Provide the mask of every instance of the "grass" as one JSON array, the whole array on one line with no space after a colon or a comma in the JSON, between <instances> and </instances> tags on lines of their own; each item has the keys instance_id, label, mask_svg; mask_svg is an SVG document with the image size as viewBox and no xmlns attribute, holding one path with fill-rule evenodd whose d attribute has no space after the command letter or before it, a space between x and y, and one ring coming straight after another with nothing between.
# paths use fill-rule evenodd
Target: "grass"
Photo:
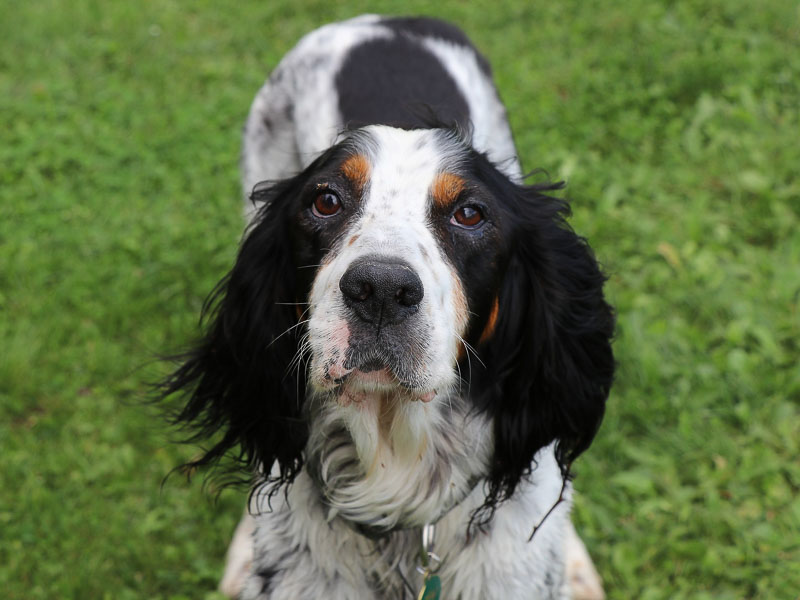
<instances>
[{"instance_id":1,"label":"grass","mask_svg":"<svg viewBox=\"0 0 800 600\"><path fill-rule=\"evenodd\" d=\"M568 180L576 229L589 238L611 277L607 290L620 315L616 349L620 367L606 420L593 447L578 463L576 520L605 580L609 598L797 599L800 588L800 177L800 12L795 1L630 2L616 6L597 2L438 3L411 0L404 12L438 14L459 23L490 57L525 164ZM242 492L223 492L217 503L199 480L161 479L196 450L176 444L156 413L141 406L147 382L165 371L153 356L176 349L194 335L202 299L231 264L241 227L237 167L240 129L250 101L270 69L303 33L324 22L363 12L337 2L194 2L42 1L6 4L0 11L0 561L0 588L5 598L214 598L228 538L243 505ZM397 5L379 1L369 10L396 13Z\"/></svg>"}]
</instances>

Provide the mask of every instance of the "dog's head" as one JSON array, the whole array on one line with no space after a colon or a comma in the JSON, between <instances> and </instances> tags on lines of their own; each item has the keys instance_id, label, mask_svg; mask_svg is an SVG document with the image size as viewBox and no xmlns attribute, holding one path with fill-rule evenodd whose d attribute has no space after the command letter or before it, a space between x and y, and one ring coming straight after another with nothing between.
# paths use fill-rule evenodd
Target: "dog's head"
<instances>
[{"instance_id":1,"label":"dog's head","mask_svg":"<svg viewBox=\"0 0 800 600\"><path fill-rule=\"evenodd\" d=\"M509 497L528 472L537 451L554 442L562 472L590 443L602 418L614 368L610 342L614 317L601 292L604 279L587 244L566 225L567 204L543 193L559 186L522 186L513 182L457 135L444 129L404 130L376 125L352 132L293 179L256 187L252 199L262 205L242 243L235 266L218 287L208 334L167 382L167 391L188 390L190 398L179 416L216 442L197 464L213 463L233 448L247 468L274 465L267 479L290 483L306 461L330 506L355 522L382 528L429 522L483 480L487 508Z\"/></svg>"}]
</instances>

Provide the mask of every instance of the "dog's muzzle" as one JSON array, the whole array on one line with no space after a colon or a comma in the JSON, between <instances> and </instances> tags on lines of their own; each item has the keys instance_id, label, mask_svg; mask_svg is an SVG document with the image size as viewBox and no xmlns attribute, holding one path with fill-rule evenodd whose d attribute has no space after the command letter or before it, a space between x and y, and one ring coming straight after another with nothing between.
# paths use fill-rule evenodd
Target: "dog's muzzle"
<instances>
[{"instance_id":1,"label":"dog's muzzle","mask_svg":"<svg viewBox=\"0 0 800 600\"><path fill-rule=\"evenodd\" d=\"M429 324L421 318L424 287L420 277L412 266L398 257L373 254L358 257L351 262L339 280L342 301L348 313L346 317L346 346L328 350L322 359L332 364L325 372L326 380L337 385L348 385L352 390L364 385L370 389L420 389L426 387L429 377Z\"/></svg>"}]
</instances>

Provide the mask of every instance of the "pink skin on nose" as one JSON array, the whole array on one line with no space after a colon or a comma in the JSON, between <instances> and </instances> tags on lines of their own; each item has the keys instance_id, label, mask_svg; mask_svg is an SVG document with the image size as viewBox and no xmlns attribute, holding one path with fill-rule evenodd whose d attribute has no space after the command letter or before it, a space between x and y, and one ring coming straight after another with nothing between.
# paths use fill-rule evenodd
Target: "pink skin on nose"
<instances>
[{"instance_id":1,"label":"pink skin on nose","mask_svg":"<svg viewBox=\"0 0 800 600\"><path fill-rule=\"evenodd\" d=\"M331 332L324 349L324 355L331 358L325 360L324 379L328 382L333 382L342 378L349 374L352 370L345 367L344 362L347 352L350 333L349 328L345 320L340 320Z\"/></svg>"}]
</instances>

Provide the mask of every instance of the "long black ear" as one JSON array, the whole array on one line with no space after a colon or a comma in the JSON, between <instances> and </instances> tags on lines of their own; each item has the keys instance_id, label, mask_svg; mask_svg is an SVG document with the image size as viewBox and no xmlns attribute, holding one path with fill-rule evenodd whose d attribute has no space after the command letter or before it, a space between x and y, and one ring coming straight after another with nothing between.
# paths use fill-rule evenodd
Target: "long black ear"
<instances>
[{"instance_id":1,"label":"long black ear","mask_svg":"<svg viewBox=\"0 0 800 600\"><path fill-rule=\"evenodd\" d=\"M614 313L604 299L602 289L605 279L586 241L574 233L565 220L569 213L568 203L543 194L562 185L517 186L505 179L499 192L509 209L506 218L512 233L508 267L500 289L496 322L493 334L478 350L487 367L478 389L480 405L494 416L495 452L489 480L490 486L487 503L491 506L511 496L522 477L529 473L535 452L555 441L557 460L565 478L573 460L589 446L602 420L615 366L611 345L614 326Z\"/></svg>"},{"instance_id":2,"label":"long black ear","mask_svg":"<svg viewBox=\"0 0 800 600\"><path fill-rule=\"evenodd\" d=\"M225 465L232 475L238 470L241 476L232 480L251 480L254 469L260 466L268 473L276 460L280 471L279 481L290 482L302 467L302 452L308 431L301 417L306 379L301 360L298 373L287 371L297 358L300 332L296 293L296 269L293 263L290 236L290 214L303 180L300 176L254 193L264 204L241 244L235 265L206 301L206 334L195 348L181 357L182 363L162 384L161 391L165 397L180 391L187 401L175 414L175 421L194 433L189 441L206 442L204 455L185 466L198 467L217 464L224 455L234 461Z\"/></svg>"}]
</instances>

